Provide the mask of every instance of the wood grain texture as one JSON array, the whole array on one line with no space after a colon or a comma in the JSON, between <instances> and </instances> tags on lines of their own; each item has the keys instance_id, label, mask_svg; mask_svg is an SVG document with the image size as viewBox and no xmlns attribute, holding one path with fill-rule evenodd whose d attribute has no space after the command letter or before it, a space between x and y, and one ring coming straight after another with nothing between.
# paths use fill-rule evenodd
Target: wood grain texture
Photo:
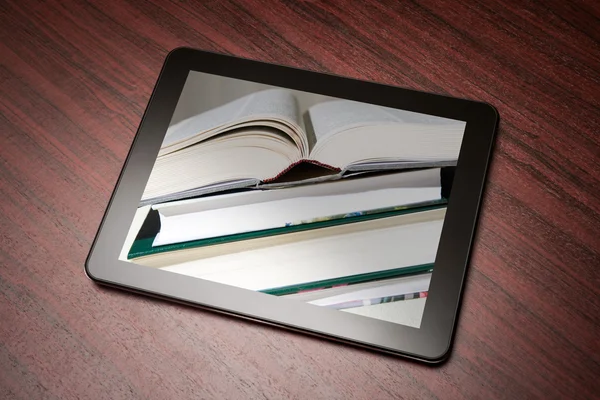
<instances>
[{"instance_id":1,"label":"wood grain texture","mask_svg":"<svg viewBox=\"0 0 600 400\"><path fill-rule=\"evenodd\" d=\"M0 7L0 399L217 398L302 398L353 399L416 398L593 399L600 395L600 35L600 1L488 1L334 2L308 1L273 3L258 1L110 1L106 2L3 0ZM489 102L497 107L502 117L453 353L448 363L436 368L177 305L97 287L83 275L84 261L167 52L182 45Z\"/></svg>"}]
</instances>

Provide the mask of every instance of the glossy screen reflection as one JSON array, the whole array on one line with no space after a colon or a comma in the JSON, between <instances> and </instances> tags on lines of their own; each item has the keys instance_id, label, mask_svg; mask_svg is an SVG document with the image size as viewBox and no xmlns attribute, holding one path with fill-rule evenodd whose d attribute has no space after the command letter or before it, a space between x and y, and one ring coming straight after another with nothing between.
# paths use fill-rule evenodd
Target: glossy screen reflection
<instances>
[{"instance_id":1,"label":"glossy screen reflection","mask_svg":"<svg viewBox=\"0 0 600 400\"><path fill-rule=\"evenodd\" d=\"M261 292L414 327L420 326L465 126L464 122L190 71L119 259L145 266Z\"/></svg>"}]
</instances>

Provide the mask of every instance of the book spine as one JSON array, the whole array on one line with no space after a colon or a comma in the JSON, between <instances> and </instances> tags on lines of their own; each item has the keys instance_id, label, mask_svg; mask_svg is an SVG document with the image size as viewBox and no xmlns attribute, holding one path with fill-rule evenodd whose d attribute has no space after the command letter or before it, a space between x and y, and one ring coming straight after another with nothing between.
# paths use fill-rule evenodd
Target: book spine
<instances>
[{"instance_id":1,"label":"book spine","mask_svg":"<svg viewBox=\"0 0 600 400\"><path fill-rule=\"evenodd\" d=\"M293 168L303 163L307 163L311 164L328 169L335 173L341 172L341 169L315 160L306 159L302 159L295 162L290 165L274 177L263 180L263 183L269 183L275 181L288 172Z\"/></svg>"}]
</instances>

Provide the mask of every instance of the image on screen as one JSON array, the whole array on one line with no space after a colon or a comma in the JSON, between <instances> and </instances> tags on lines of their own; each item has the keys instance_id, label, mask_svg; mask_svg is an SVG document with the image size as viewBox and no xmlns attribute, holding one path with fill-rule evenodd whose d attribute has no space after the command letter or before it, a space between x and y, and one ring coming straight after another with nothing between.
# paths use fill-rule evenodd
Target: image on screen
<instances>
[{"instance_id":1,"label":"image on screen","mask_svg":"<svg viewBox=\"0 0 600 400\"><path fill-rule=\"evenodd\" d=\"M420 328L446 210L466 122L191 71L188 76L119 258L128 262L354 314Z\"/></svg>"}]
</instances>

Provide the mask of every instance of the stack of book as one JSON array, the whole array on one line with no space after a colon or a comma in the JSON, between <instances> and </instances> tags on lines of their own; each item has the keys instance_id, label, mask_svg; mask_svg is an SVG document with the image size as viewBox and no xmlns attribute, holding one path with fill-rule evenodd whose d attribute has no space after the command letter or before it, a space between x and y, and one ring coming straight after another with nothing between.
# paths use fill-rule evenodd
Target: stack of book
<instances>
[{"instance_id":1,"label":"stack of book","mask_svg":"<svg viewBox=\"0 0 600 400\"><path fill-rule=\"evenodd\" d=\"M385 304L426 298L464 128L462 122L343 100L333 100L315 105L301 116L293 93L282 88L255 93L172 125L167 134L138 209L123 256L127 261L358 314L369 308L386 320Z\"/></svg>"}]
</instances>

